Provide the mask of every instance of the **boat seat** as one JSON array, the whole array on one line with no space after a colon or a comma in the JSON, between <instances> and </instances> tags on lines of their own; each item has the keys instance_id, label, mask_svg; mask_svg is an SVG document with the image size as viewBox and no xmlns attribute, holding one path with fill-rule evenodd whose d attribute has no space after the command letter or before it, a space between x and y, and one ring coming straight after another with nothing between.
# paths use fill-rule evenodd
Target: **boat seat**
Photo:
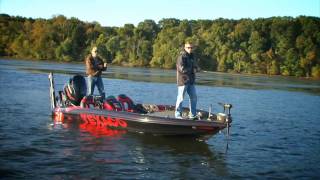
<instances>
[{"instance_id":1,"label":"boat seat","mask_svg":"<svg viewBox=\"0 0 320 180\"><path fill-rule=\"evenodd\" d=\"M113 96L108 96L105 100L103 104L103 109L114 111L122 111L124 110L122 104Z\"/></svg>"},{"instance_id":2,"label":"boat seat","mask_svg":"<svg viewBox=\"0 0 320 180\"><path fill-rule=\"evenodd\" d=\"M117 99L121 104L123 108L123 110L130 112L134 112L135 108L135 106L131 98L130 98L124 94L119 94L121 95L118 95Z\"/></svg>"},{"instance_id":3,"label":"boat seat","mask_svg":"<svg viewBox=\"0 0 320 180\"><path fill-rule=\"evenodd\" d=\"M95 104L93 96L90 95L88 96L83 97L80 103L80 107L84 108L88 108L96 106L95 105Z\"/></svg>"}]
</instances>

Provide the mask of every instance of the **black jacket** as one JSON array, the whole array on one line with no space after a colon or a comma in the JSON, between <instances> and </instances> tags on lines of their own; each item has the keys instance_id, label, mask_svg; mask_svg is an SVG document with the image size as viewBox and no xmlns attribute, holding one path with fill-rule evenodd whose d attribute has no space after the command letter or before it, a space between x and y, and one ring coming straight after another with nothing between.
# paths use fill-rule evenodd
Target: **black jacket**
<instances>
[{"instance_id":1,"label":"black jacket","mask_svg":"<svg viewBox=\"0 0 320 180\"><path fill-rule=\"evenodd\" d=\"M86 71L87 75L94 76L100 76L102 73L103 70L104 72L107 68L102 65L104 65L104 61L99 57L97 55L96 59L92 57L91 53L90 55L88 55L85 61L86 67Z\"/></svg>"},{"instance_id":2,"label":"black jacket","mask_svg":"<svg viewBox=\"0 0 320 180\"><path fill-rule=\"evenodd\" d=\"M194 84L195 82L195 74L198 69L199 69L196 61L193 54L194 53L188 54L185 50L181 51L179 56L178 56L176 64L177 72L177 85L179 86L183 86L187 84Z\"/></svg>"}]
</instances>

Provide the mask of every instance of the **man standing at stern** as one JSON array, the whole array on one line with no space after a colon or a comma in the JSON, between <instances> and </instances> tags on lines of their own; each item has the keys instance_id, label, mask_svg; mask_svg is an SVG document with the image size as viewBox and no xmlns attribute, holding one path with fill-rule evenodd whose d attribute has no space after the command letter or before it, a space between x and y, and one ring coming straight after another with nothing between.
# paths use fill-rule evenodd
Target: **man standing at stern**
<instances>
[{"instance_id":1,"label":"man standing at stern","mask_svg":"<svg viewBox=\"0 0 320 180\"><path fill-rule=\"evenodd\" d=\"M97 52L97 47L93 47L91 51L91 54L88 55L85 61L86 67L86 73L88 76L88 95L93 95L95 86L97 86L100 95L104 100L105 96L104 87L101 75L102 73L102 71L106 71L107 67L107 63L106 63L97 55L98 51Z\"/></svg>"},{"instance_id":2,"label":"man standing at stern","mask_svg":"<svg viewBox=\"0 0 320 180\"><path fill-rule=\"evenodd\" d=\"M177 73L177 78L178 92L175 111L175 117L181 119L182 117L182 101L183 103L185 93L187 92L189 96L189 107L190 111L189 114L189 118L193 119L196 118L196 112L197 98L195 86L195 73L199 71L200 70L192 52L193 48L192 43L188 42L187 41L184 45L184 49L180 53L180 54L177 59L176 65Z\"/></svg>"}]
</instances>

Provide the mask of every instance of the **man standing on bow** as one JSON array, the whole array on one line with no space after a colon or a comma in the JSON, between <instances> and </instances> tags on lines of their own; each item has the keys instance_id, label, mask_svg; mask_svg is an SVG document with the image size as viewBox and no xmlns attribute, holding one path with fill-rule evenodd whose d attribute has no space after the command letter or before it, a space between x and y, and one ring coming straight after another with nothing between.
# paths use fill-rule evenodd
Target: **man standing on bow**
<instances>
[{"instance_id":1,"label":"man standing on bow","mask_svg":"<svg viewBox=\"0 0 320 180\"><path fill-rule=\"evenodd\" d=\"M187 92L189 96L189 107L190 111L189 114L189 118L193 119L196 118L196 112L197 98L195 86L195 73L199 71L200 70L198 66L193 53L192 52L193 48L192 43L188 42L187 41L184 45L184 49L180 53L180 54L177 59L176 65L177 71L177 78L178 92L175 111L175 117L181 119L182 117L182 101L183 103L185 93Z\"/></svg>"}]
</instances>

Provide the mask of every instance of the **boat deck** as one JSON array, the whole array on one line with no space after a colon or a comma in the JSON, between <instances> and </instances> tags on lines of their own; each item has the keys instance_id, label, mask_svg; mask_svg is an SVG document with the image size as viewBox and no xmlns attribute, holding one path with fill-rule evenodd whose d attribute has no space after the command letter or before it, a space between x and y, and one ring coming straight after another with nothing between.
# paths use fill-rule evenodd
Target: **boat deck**
<instances>
[{"instance_id":1,"label":"boat deck","mask_svg":"<svg viewBox=\"0 0 320 180\"><path fill-rule=\"evenodd\" d=\"M162 111L150 112L147 114L151 116L162 117L171 118L175 118L175 111L170 111L166 110L168 111ZM193 120L195 119L191 119L188 117L189 111L183 111L182 116L183 119L188 119ZM206 117L203 119L207 119Z\"/></svg>"},{"instance_id":2,"label":"boat deck","mask_svg":"<svg viewBox=\"0 0 320 180\"><path fill-rule=\"evenodd\" d=\"M171 118L175 118L174 111L165 111L159 112L160 111L156 112L149 112L148 115L153 116L162 117Z\"/></svg>"}]
</instances>

